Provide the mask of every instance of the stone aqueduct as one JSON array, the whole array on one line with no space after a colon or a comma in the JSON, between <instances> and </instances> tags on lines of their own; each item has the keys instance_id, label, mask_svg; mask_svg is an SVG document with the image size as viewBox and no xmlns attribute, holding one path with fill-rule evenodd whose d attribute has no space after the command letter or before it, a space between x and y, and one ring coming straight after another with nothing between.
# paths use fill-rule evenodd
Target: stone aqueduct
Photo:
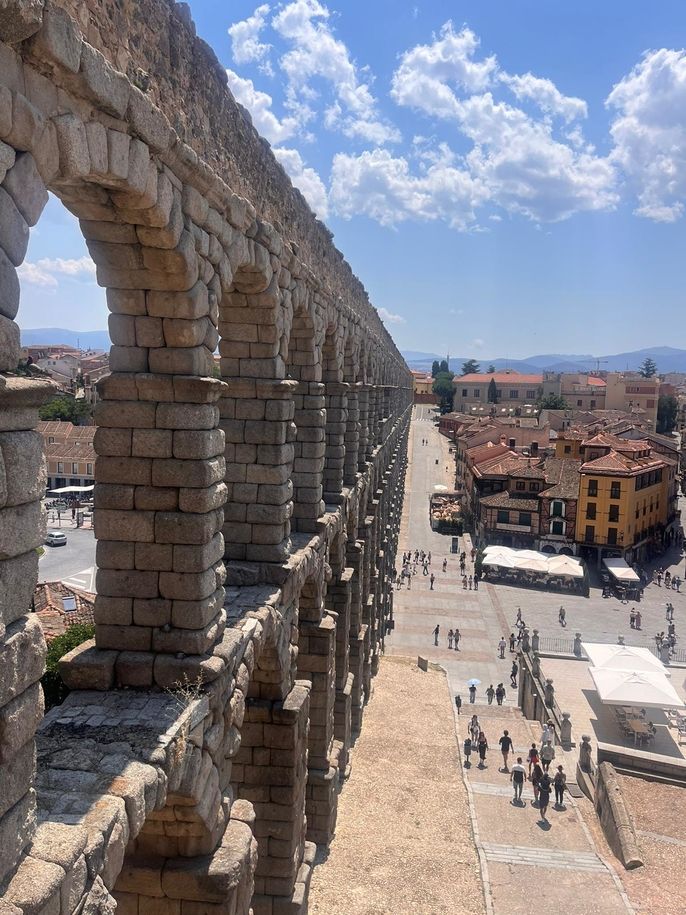
<instances>
[{"instance_id":1,"label":"stone aqueduct","mask_svg":"<svg viewBox=\"0 0 686 915\"><path fill-rule=\"evenodd\" d=\"M0 913L62 913L150 913L283 913L304 911L315 845L333 837L338 796L393 606L388 582L397 544L412 393L408 370L357 279L226 88L224 73L208 47L196 37L186 6L166 0L59 0L5 0L0 6L0 636ZM111 373L101 385L96 438L97 625L95 641L71 653L61 667L72 693L44 718L40 684L46 646L30 606L45 523L39 504L46 485L36 409L53 392L49 382L11 375L19 357L17 269L50 190L78 217L111 312ZM213 377L213 352L219 347L222 378Z\"/></svg>"}]
</instances>

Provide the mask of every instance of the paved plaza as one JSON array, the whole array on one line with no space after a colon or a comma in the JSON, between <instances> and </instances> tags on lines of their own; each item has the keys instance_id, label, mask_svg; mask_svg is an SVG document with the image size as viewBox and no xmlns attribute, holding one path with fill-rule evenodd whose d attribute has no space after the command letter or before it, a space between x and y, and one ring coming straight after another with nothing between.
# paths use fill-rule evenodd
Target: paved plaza
<instances>
[{"instance_id":1,"label":"paved plaza","mask_svg":"<svg viewBox=\"0 0 686 915\"><path fill-rule=\"evenodd\" d=\"M459 694L463 701L460 717L453 708L456 737L461 748L471 713L476 712L490 744L485 767L481 768L474 756L468 768L461 753L460 765L469 802L475 844L478 850L488 909L494 915L537 912L543 899L547 910L572 915L633 913L611 858L600 850L580 813L579 803L567 794L563 809L549 808L547 821L542 821L526 784L522 803L515 806L508 773L503 771L498 739L506 728L514 741L515 755L523 755L532 742L540 743L541 725L525 720L517 706L517 691L509 686L513 655L506 649L504 661L498 658L497 642L513 630L517 607L521 607L526 622L546 636L560 636L557 616L559 595L483 583L477 591L463 591L458 556L450 552L451 538L430 531L427 501L436 484L452 485L453 464L448 441L439 434L427 407L415 407L410 444L410 460L399 550L430 550L436 580L433 591L421 570L413 579L410 591L404 588L394 594L395 628L386 640L386 655L423 656L446 669L452 697ZM616 638L622 605L592 592L591 599L564 597L572 636L575 628L597 640L612 629ZM503 706L487 703L485 688L503 682L507 694ZM460 628L459 652L448 648L447 630ZM480 681L474 706L469 704L467 680L474 677ZM558 750L558 755L572 781L574 759ZM434 645L433 629L440 625L439 645ZM653 613L657 621L660 599L655 599ZM441 570L444 557L448 560L446 573ZM468 561L467 574L474 570Z\"/></svg>"}]
</instances>

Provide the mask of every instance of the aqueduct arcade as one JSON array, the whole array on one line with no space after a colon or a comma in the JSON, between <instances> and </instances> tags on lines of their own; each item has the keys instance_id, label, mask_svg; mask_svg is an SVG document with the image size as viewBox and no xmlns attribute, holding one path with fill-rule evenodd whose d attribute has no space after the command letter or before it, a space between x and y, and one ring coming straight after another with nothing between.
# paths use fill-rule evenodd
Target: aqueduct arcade
<instances>
[{"instance_id":1,"label":"aqueduct arcade","mask_svg":"<svg viewBox=\"0 0 686 915\"><path fill-rule=\"evenodd\" d=\"M337 803L392 609L390 578L397 545L412 389L408 369L355 276L228 91L223 69L195 32L185 6L162 0L131 3L10 0L0 9L0 715L0 910L13 913L119 913L304 912L315 843L328 843L334 834ZM97 599L95 640L70 653L61 666L71 695L44 719L40 683L46 646L31 604L45 522L40 508L46 480L36 410L53 393L50 381L13 375L19 359L19 285L16 272L50 191L78 218L110 310L111 374L100 384L96 440Z\"/></svg>"}]
</instances>

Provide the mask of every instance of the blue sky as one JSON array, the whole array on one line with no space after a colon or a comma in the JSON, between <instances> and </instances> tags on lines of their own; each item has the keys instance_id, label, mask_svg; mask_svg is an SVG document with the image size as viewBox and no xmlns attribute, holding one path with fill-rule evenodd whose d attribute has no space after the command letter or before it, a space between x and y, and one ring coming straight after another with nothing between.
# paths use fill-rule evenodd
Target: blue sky
<instances>
[{"instance_id":1,"label":"blue sky","mask_svg":"<svg viewBox=\"0 0 686 915\"><path fill-rule=\"evenodd\" d=\"M402 3L397 0L286 0L280 3L190 1L199 34L211 44L228 73L230 85L293 179L328 226L401 348L484 358L498 356L523 357L539 352L614 352L663 344L686 346L682 329L686 172L686 7L668 0L648 6L636 0L562 3L543 0ZM22 268L22 326L106 327L104 295L96 286L78 228L58 203L52 200L31 240L27 265Z\"/></svg>"}]
</instances>

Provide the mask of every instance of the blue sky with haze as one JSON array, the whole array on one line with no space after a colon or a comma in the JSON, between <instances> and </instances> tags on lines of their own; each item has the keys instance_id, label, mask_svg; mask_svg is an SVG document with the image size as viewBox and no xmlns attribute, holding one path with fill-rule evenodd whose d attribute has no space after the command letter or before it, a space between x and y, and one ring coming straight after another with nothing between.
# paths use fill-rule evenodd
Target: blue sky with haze
<instances>
[{"instance_id":1,"label":"blue sky with haze","mask_svg":"<svg viewBox=\"0 0 686 915\"><path fill-rule=\"evenodd\" d=\"M335 234L335 241L365 285L400 348L469 355L522 357L538 352L616 352L664 343L685 347L683 256L686 220L686 8L682 2L519 0L404 3L393 0L265 3L190 1L197 28L227 69L230 86L293 179ZM84 330L106 327L106 308L76 224L53 199L33 234L22 276L22 327L61 326Z\"/></svg>"}]
</instances>

